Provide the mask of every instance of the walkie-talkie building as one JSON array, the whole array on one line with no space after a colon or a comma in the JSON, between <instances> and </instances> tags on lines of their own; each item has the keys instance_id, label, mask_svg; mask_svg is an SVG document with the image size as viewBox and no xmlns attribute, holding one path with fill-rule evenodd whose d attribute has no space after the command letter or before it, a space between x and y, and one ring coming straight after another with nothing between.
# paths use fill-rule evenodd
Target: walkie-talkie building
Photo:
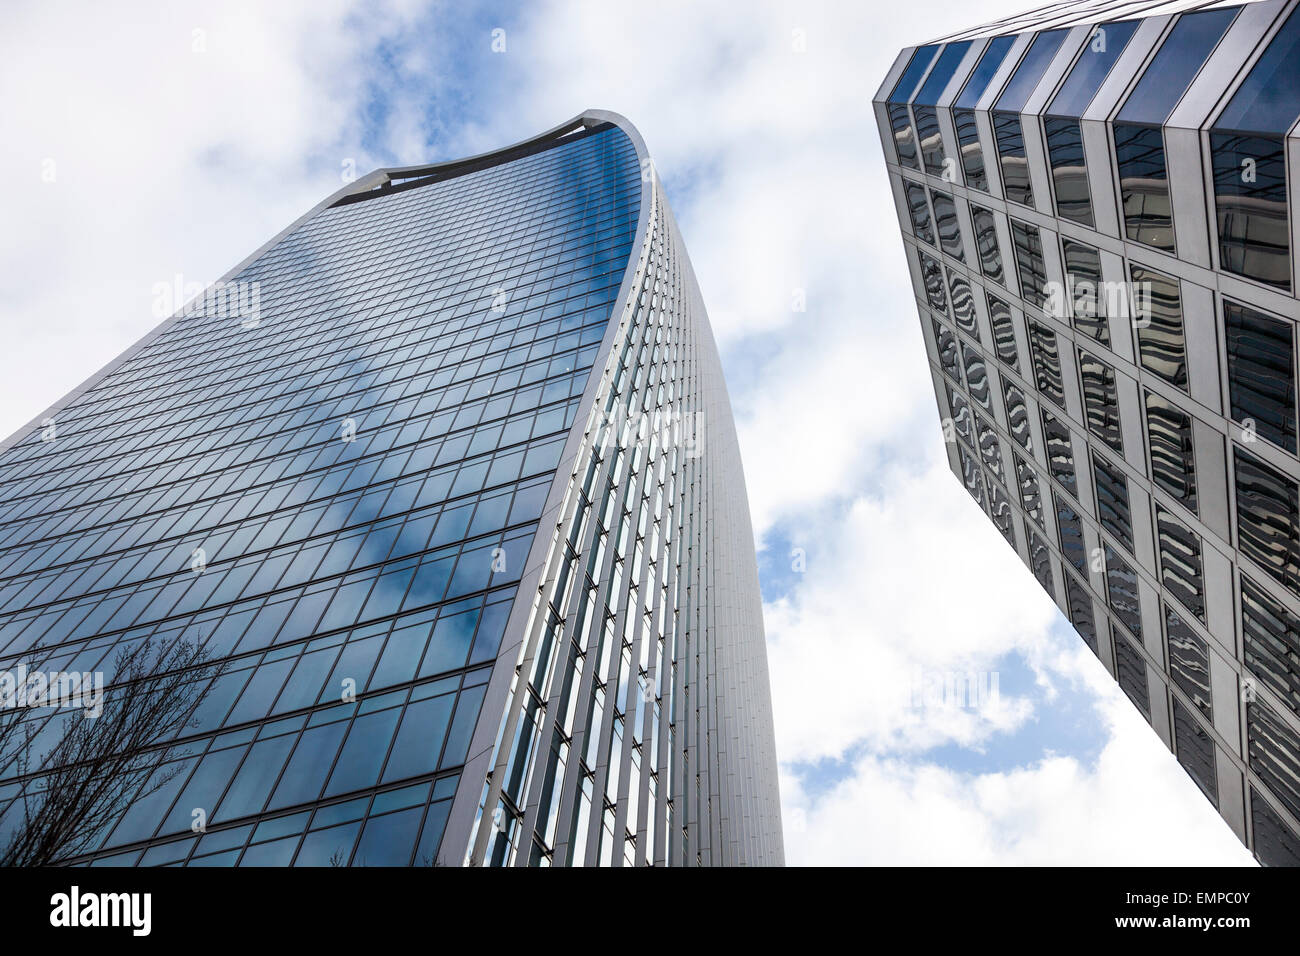
<instances>
[{"instance_id":1,"label":"walkie-talkie building","mask_svg":"<svg viewBox=\"0 0 1300 956\"><path fill-rule=\"evenodd\" d=\"M1300 470L1296 432L1296 249L1300 215L1287 190L1300 174L1300 11L1295 0L1247 2L1063 2L902 51L874 100L952 469L1240 839L1266 864L1300 865Z\"/></svg>"},{"instance_id":2,"label":"walkie-talkie building","mask_svg":"<svg viewBox=\"0 0 1300 956\"><path fill-rule=\"evenodd\" d=\"M139 865L727 865L783 863L770 696L754 547L735 432L716 348L683 243L640 136L618 115L590 112L523 144L460 162L378 171L344 186L0 448L0 673L104 674L103 714L92 719L53 700L0 713L0 847L12 861ZM66 781L81 767L97 802L68 805ZM121 702L157 709L162 721L132 721ZM61 815L72 824L32 838Z\"/></svg>"}]
</instances>

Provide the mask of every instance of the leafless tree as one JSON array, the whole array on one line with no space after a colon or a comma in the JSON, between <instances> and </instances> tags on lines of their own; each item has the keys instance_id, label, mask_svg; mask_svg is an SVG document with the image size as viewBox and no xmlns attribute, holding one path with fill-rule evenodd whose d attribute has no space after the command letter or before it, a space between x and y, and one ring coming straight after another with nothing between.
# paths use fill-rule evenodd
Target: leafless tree
<instances>
[{"instance_id":1,"label":"leafless tree","mask_svg":"<svg viewBox=\"0 0 1300 956\"><path fill-rule=\"evenodd\" d=\"M17 776L23 778L23 790L0 823L13 827L13 833L0 849L0 866L48 866L92 850L107 828L114 824L133 802L159 790L178 772L181 764L167 762L184 752L171 742L196 725L195 713L213 679L221 673L225 665L211 662L201 645L184 639L167 648L149 638L118 653L111 687L105 689L99 716L88 716L81 708L60 710L50 719L63 721L55 743L43 754L33 753L39 721L20 721L21 712L13 711L0 717L0 755L18 744Z\"/></svg>"}]
</instances>

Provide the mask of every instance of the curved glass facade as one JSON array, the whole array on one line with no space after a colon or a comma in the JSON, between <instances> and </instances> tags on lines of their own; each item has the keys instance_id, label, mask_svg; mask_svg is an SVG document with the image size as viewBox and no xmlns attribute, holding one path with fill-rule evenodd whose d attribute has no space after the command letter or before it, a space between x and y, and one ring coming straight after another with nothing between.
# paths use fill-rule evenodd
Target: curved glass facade
<instances>
[{"instance_id":1,"label":"curved glass facade","mask_svg":"<svg viewBox=\"0 0 1300 956\"><path fill-rule=\"evenodd\" d=\"M572 130L465 163L374 174L310 213L46 417L47 424L11 440L0 454L0 671L103 673L105 714L129 701L129 687L162 688L156 674L121 665L171 648L181 676L165 689L187 718L167 731L110 742L104 763L110 802L85 808L94 821L64 839L59 859L113 865L431 865L464 856L468 837L452 812L462 790L475 802L485 782L471 747L480 728L499 724L504 702L493 681L519 644L520 614L537 592L529 558L550 534L547 500L570 480L565 450L587 424L629 270L643 256L636 239L646 213L643 151L624 128L603 114ZM0 842L32 825L24 813L59 774L43 746L66 732L68 709L29 706L3 715L19 728L0 737ZM698 862L707 836L688 853L632 854L626 862ZM661 373L638 351L629 372L639 385ZM780 862L779 816L767 857ZM770 706L764 681L762 703L770 752ZM619 805L636 807L641 793L628 789ZM645 775L661 770L647 752Z\"/></svg>"}]
</instances>

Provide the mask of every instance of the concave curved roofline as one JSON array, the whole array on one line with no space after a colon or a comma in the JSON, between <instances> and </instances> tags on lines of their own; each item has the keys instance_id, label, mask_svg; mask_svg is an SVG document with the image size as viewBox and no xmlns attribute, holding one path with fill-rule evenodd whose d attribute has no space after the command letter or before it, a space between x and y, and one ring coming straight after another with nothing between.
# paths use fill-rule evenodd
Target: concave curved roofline
<instances>
[{"instance_id":1,"label":"concave curved roofline","mask_svg":"<svg viewBox=\"0 0 1300 956\"><path fill-rule=\"evenodd\" d=\"M439 163L377 169L342 187L292 222L208 286L198 300L212 287L231 280L283 239L327 208L363 198L375 191L391 192L396 181L433 177L444 179L459 175L514 158L513 154L526 155L528 150L557 143L569 135L607 124L618 127L631 141L642 163L649 157L644 142L635 127L623 115L610 111L589 109L538 135L504 147L472 156ZM105 379L180 320L188 303L182 303L174 313L2 441L0 453L9 450ZM639 249L644 237L652 179L643 176L641 216L633 249ZM625 281L615 308L624 307L627 290Z\"/></svg>"}]
</instances>

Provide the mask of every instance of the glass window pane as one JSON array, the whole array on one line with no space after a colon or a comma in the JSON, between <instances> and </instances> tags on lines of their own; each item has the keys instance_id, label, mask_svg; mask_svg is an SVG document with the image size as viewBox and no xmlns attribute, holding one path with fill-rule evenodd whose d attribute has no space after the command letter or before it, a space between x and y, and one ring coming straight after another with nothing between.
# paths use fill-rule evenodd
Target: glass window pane
<instances>
[{"instance_id":1,"label":"glass window pane","mask_svg":"<svg viewBox=\"0 0 1300 956\"><path fill-rule=\"evenodd\" d=\"M973 42L968 40L946 44L913 101L914 105L935 106Z\"/></svg>"},{"instance_id":2,"label":"glass window pane","mask_svg":"<svg viewBox=\"0 0 1300 956\"><path fill-rule=\"evenodd\" d=\"M942 251L959 261L964 261L964 250L955 205L951 196L931 189L931 198Z\"/></svg>"},{"instance_id":3,"label":"glass window pane","mask_svg":"<svg viewBox=\"0 0 1300 956\"><path fill-rule=\"evenodd\" d=\"M1295 365L1292 324L1226 299L1223 303L1226 339L1231 416L1251 438L1261 437L1293 453L1297 451L1295 390Z\"/></svg>"},{"instance_id":4,"label":"glass window pane","mask_svg":"<svg viewBox=\"0 0 1300 956\"><path fill-rule=\"evenodd\" d=\"M1015 36L1000 36L992 39L982 54L976 66L958 98L954 101L953 108L970 109L975 107L1000 67L1015 40Z\"/></svg>"},{"instance_id":5,"label":"glass window pane","mask_svg":"<svg viewBox=\"0 0 1300 956\"><path fill-rule=\"evenodd\" d=\"M1066 573L1065 578L1068 603L1069 620L1094 654L1098 652L1097 634L1091 598L1087 589L1070 575Z\"/></svg>"},{"instance_id":6,"label":"glass window pane","mask_svg":"<svg viewBox=\"0 0 1300 956\"><path fill-rule=\"evenodd\" d=\"M1244 660L1249 671L1293 710L1300 714L1300 620L1243 574L1241 580L1242 625Z\"/></svg>"},{"instance_id":7,"label":"glass window pane","mask_svg":"<svg viewBox=\"0 0 1300 956\"><path fill-rule=\"evenodd\" d=\"M1054 116L1079 118L1083 114L1139 25L1137 20L1098 24L1090 36L1084 48L1046 112Z\"/></svg>"},{"instance_id":8,"label":"glass window pane","mask_svg":"<svg viewBox=\"0 0 1300 956\"><path fill-rule=\"evenodd\" d=\"M1157 504L1155 508L1162 585L1202 623L1206 623L1205 594L1202 567L1200 538L1176 519L1168 511Z\"/></svg>"},{"instance_id":9,"label":"glass window pane","mask_svg":"<svg viewBox=\"0 0 1300 956\"><path fill-rule=\"evenodd\" d=\"M1044 124L1047 142L1049 163L1052 173L1057 216L1089 226L1094 225L1080 123L1074 119L1046 118Z\"/></svg>"},{"instance_id":10,"label":"glass window pane","mask_svg":"<svg viewBox=\"0 0 1300 956\"><path fill-rule=\"evenodd\" d=\"M1040 410L1049 467L1052 476L1067 492L1077 497L1077 483L1074 464L1072 443L1068 426L1046 410Z\"/></svg>"},{"instance_id":11,"label":"glass window pane","mask_svg":"<svg viewBox=\"0 0 1300 956\"><path fill-rule=\"evenodd\" d=\"M982 146L979 137L975 113L970 110L954 110L953 117L959 143L966 184L971 188L989 192L989 186L983 158Z\"/></svg>"},{"instance_id":12,"label":"glass window pane","mask_svg":"<svg viewBox=\"0 0 1300 956\"><path fill-rule=\"evenodd\" d=\"M1082 522L1078 513L1064 497L1054 492L1053 497L1056 513L1060 545L1063 555L1081 574L1088 575L1087 558Z\"/></svg>"},{"instance_id":13,"label":"glass window pane","mask_svg":"<svg viewBox=\"0 0 1300 956\"><path fill-rule=\"evenodd\" d=\"M1130 239L1166 251L1174 251L1175 245L1171 204L1162 130L1158 127L1114 123L1113 128L1126 236Z\"/></svg>"},{"instance_id":14,"label":"glass window pane","mask_svg":"<svg viewBox=\"0 0 1300 956\"><path fill-rule=\"evenodd\" d=\"M889 97L888 102L892 104L901 104L909 102L939 49L939 44L920 46L914 52Z\"/></svg>"},{"instance_id":15,"label":"glass window pane","mask_svg":"<svg viewBox=\"0 0 1300 956\"><path fill-rule=\"evenodd\" d=\"M1139 591L1136 573L1109 544L1104 544L1108 598L1108 602L1117 619L1136 637L1140 639L1142 632Z\"/></svg>"},{"instance_id":16,"label":"glass window pane","mask_svg":"<svg viewBox=\"0 0 1300 956\"><path fill-rule=\"evenodd\" d=\"M1300 11L1293 11L1240 85L1214 126L1218 129L1237 130L1282 134L1289 130L1300 114L1300 89L1294 81L1300 73Z\"/></svg>"},{"instance_id":17,"label":"glass window pane","mask_svg":"<svg viewBox=\"0 0 1300 956\"><path fill-rule=\"evenodd\" d=\"M1186 13L1179 17L1117 116L1117 121L1159 125L1165 121L1238 12L1238 8L1222 8L1214 10Z\"/></svg>"},{"instance_id":18,"label":"glass window pane","mask_svg":"<svg viewBox=\"0 0 1300 956\"><path fill-rule=\"evenodd\" d=\"M1127 487L1127 480L1123 473L1099 454L1093 453L1094 481L1096 491L1098 515L1103 527L1118 539L1128 551L1133 552L1132 520Z\"/></svg>"},{"instance_id":19,"label":"glass window pane","mask_svg":"<svg viewBox=\"0 0 1300 956\"><path fill-rule=\"evenodd\" d=\"M1238 529L1238 545L1243 555L1250 558L1279 582L1299 593L1300 563L1297 559L1297 529L1300 524L1300 497L1295 483L1279 471L1239 448L1234 447L1236 486L1236 509Z\"/></svg>"},{"instance_id":20,"label":"glass window pane","mask_svg":"<svg viewBox=\"0 0 1300 956\"><path fill-rule=\"evenodd\" d=\"M1007 200L1029 206L1033 206L1033 193L1020 116L1015 113L993 113L992 117L995 139L998 151L1005 195Z\"/></svg>"},{"instance_id":21,"label":"glass window pane","mask_svg":"<svg viewBox=\"0 0 1300 956\"><path fill-rule=\"evenodd\" d=\"M1196 475L1191 418L1176 405L1149 391L1145 394L1152 477L1156 485L1178 500L1194 514L1198 513Z\"/></svg>"},{"instance_id":22,"label":"glass window pane","mask_svg":"<svg viewBox=\"0 0 1300 956\"><path fill-rule=\"evenodd\" d=\"M1133 262L1130 270L1134 299L1134 313L1141 364L1144 369L1186 392L1188 388L1186 349L1179 280Z\"/></svg>"},{"instance_id":23,"label":"glass window pane","mask_svg":"<svg viewBox=\"0 0 1300 956\"><path fill-rule=\"evenodd\" d=\"M1064 297L1069 304L1074 326L1102 344L1109 346L1110 340L1104 306L1104 290L1100 254L1096 248L1074 240L1062 239L1062 247L1067 293Z\"/></svg>"},{"instance_id":24,"label":"glass window pane","mask_svg":"<svg viewBox=\"0 0 1300 956\"><path fill-rule=\"evenodd\" d=\"M1065 29L1057 29L1038 33L995 104L995 109L1018 113L1023 110L1026 102L1041 78L1069 31Z\"/></svg>"},{"instance_id":25,"label":"glass window pane","mask_svg":"<svg viewBox=\"0 0 1300 956\"><path fill-rule=\"evenodd\" d=\"M1172 706L1175 753L1180 763L1216 807L1218 803L1215 751L1213 740L1197 719L1182 704L1178 699L1174 697Z\"/></svg>"},{"instance_id":26,"label":"glass window pane","mask_svg":"<svg viewBox=\"0 0 1300 956\"><path fill-rule=\"evenodd\" d=\"M994 217L992 212L980 206L972 205L971 210L976 236L976 243L983 275L1001 285L1005 285L1003 265Z\"/></svg>"},{"instance_id":27,"label":"glass window pane","mask_svg":"<svg viewBox=\"0 0 1300 956\"><path fill-rule=\"evenodd\" d=\"M1012 219L1010 221L1018 275L1021 286L1021 297L1031 304L1043 309L1046 300L1046 267L1038 228Z\"/></svg>"},{"instance_id":28,"label":"glass window pane","mask_svg":"<svg viewBox=\"0 0 1300 956\"><path fill-rule=\"evenodd\" d=\"M1144 715L1150 718L1150 701L1145 657L1118 629L1112 626L1112 635L1115 654L1116 674L1119 685Z\"/></svg>"},{"instance_id":29,"label":"glass window pane","mask_svg":"<svg viewBox=\"0 0 1300 956\"><path fill-rule=\"evenodd\" d=\"M1123 452L1118 397L1115 374L1112 368L1089 353L1079 349L1078 356L1086 418L1089 430L1119 454Z\"/></svg>"},{"instance_id":30,"label":"glass window pane","mask_svg":"<svg viewBox=\"0 0 1300 956\"><path fill-rule=\"evenodd\" d=\"M995 339L994 345L998 359L1012 369L1018 370L1018 357L1013 323L1009 304L992 294L986 294L991 326Z\"/></svg>"},{"instance_id":31,"label":"glass window pane","mask_svg":"<svg viewBox=\"0 0 1300 956\"><path fill-rule=\"evenodd\" d=\"M1174 682L1192 701L1208 720L1212 720L1212 703L1209 670L1210 666L1208 645L1182 618L1173 607L1165 605L1165 618L1170 674Z\"/></svg>"},{"instance_id":32,"label":"glass window pane","mask_svg":"<svg viewBox=\"0 0 1300 956\"><path fill-rule=\"evenodd\" d=\"M907 204L914 235L931 246L935 246L935 238L931 223L931 218L924 188L916 183L905 182L904 187Z\"/></svg>"},{"instance_id":33,"label":"glass window pane","mask_svg":"<svg viewBox=\"0 0 1300 956\"><path fill-rule=\"evenodd\" d=\"M1282 138L1212 133L1210 139L1214 180L1220 263L1221 269L1282 289L1291 289L1285 149Z\"/></svg>"}]
</instances>

